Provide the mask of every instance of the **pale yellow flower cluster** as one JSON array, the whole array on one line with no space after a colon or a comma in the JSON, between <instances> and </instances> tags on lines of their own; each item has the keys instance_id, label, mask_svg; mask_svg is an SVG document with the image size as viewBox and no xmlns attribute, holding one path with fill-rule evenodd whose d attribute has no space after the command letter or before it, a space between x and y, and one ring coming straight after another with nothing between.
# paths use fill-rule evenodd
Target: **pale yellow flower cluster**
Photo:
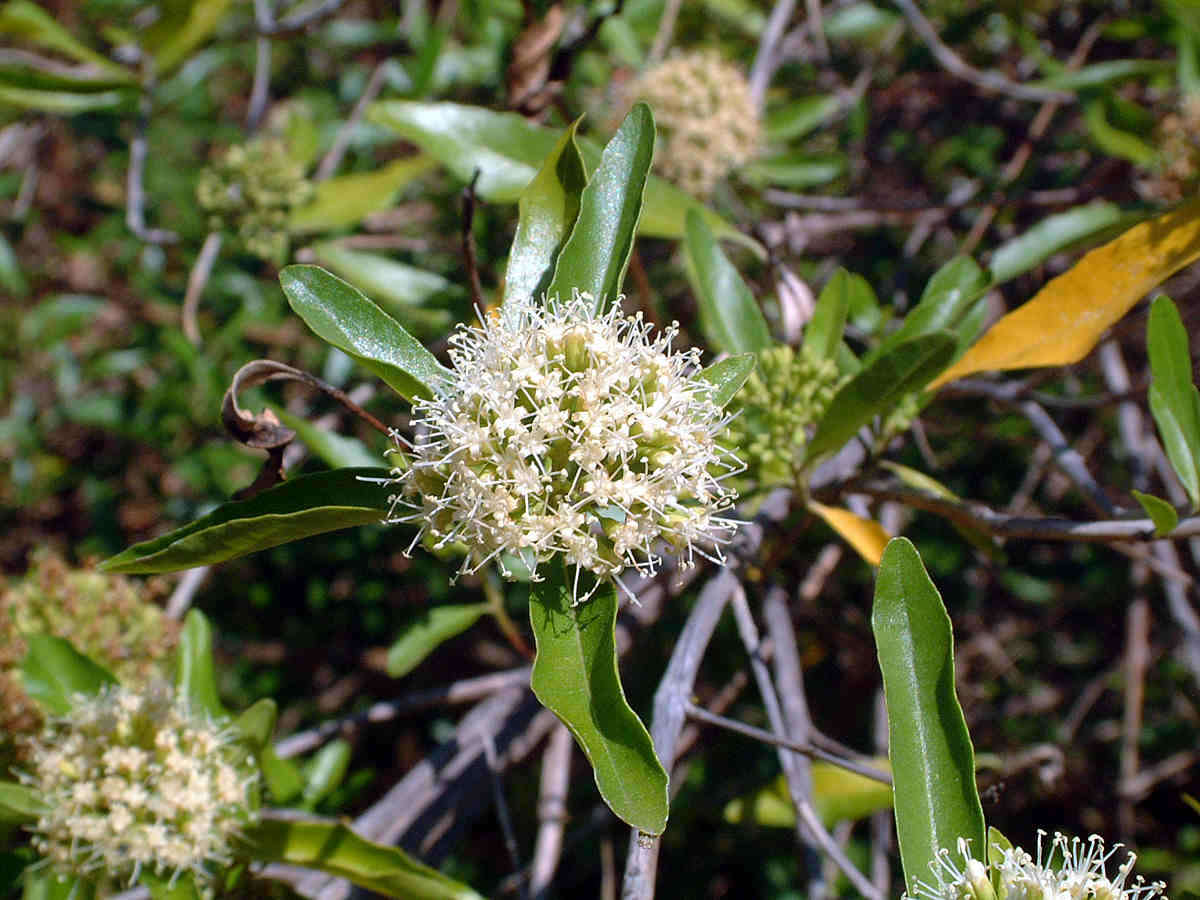
<instances>
[{"instance_id":1,"label":"pale yellow flower cluster","mask_svg":"<svg viewBox=\"0 0 1200 900\"><path fill-rule=\"evenodd\" d=\"M1148 885L1141 876L1130 880L1137 855L1129 853L1110 879L1107 863L1120 850L1120 843L1107 850L1101 837L1093 834L1086 842L1077 837L1070 839L1060 833L1054 836L1047 855L1043 856L1043 831L1039 833L1036 859L1020 848L1001 848L1000 861L990 866L971 858L967 841L960 839L958 849L964 864L961 870L945 850L931 866L937 884L921 882L911 900L1151 900L1161 895L1167 886L1159 881Z\"/></svg>"},{"instance_id":2,"label":"pale yellow flower cluster","mask_svg":"<svg viewBox=\"0 0 1200 900\"><path fill-rule=\"evenodd\" d=\"M228 865L232 860L232 845L243 826L253 818L248 799L258 776L252 756L236 743L231 727L191 713L165 683L139 691L113 686L81 702L68 714L51 722L31 752L31 769L23 779L40 793L47 808L33 827L33 846L57 872L132 883L144 868L166 877L192 871L201 884L209 878L208 864Z\"/></svg>"},{"instance_id":3,"label":"pale yellow flower cluster","mask_svg":"<svg viewBox=\"0 0 1200 900\"><path fill-rule=\"evenodd\" d=\"M762 140L759 110L751 95L748 82L739 69L726 61L713 49L676 54L643 74L633 84L631 95L634 100L643 100L651 106L660 134L659 148L655 155L654 167L661 175L692 195L707 196L721 179L756 155Z\"/></svg>"},{"instance_id":4,"label":"pale yellow flower cluster","mask_svg":"<svg viewBox=\"0 0 1200 900\"><path fill-rule=\"evenodd\" d=\"M1182 101L1178 112L1165 116L1157 129L1158 157L1150 174L1142 179L1138 185L1143 194L1157 201L1170 204L1177 203L1195 194L1200 186L1200 95L1188 95Z\"/></svg>"},{"instance_id":5,"label":"pale yellow flower cluster","mask_svg":"<svg viewBox=\"0 0 1200 900\"><path fill-rule=\"evenodd\" d=\"M658 336L639 316L627 317L617 308L597 314L592 296L576 293L570 301L529 302L506 307L478 328L462 328L450 339L454 379L432 399L414 403L415 432L409 466L396 474L404 492L393 498L393 521L415 521L443 547L458 542L467 548L463 571L473 571L495 558L504 569L506 552L520 558L535 573L538 564L560 553L568 564L604 579L617 576L628 565L652 573L661 561L656 545L663 541L687 563L729 538L735 523L718 515L732 504L731 492L720 484L720 474L740 468L740 461L713 440L725 421L722 411L710 401L709 385L697 377L699 351L673 352L674 326Z\"/></svg>"}]
</instances>

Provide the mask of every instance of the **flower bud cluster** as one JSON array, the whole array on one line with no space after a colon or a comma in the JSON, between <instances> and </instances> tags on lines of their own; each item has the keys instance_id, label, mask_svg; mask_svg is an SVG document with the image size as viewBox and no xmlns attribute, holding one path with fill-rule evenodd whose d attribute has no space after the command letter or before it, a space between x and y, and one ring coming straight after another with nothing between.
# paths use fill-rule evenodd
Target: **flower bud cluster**
<instances>
[{"instance_id":1,"label":"flower bud cluster","mask_svg":"<svg viewBox=\"0 0 1200 900\"><path fill-rule=\"evenodd\" d=\"M1145 196L1162 203L1173 204L1194 195L1200 186L1200 95L1190 95L1183 98L1178 112L1169 114L1162 119L1157 130L1158 157L1150 174L1139 182L1138 187Z\"/></svg>"},{"instance_id":2,"label":"flower bud cluster","mask_svg":"<svg viewBox=\"0 0 1200 900\"><path fill-rule=\"evenodd\" d=\"M837 389L845 379L832 360L818 359L802 350L798 352L788 345L777 345L759 352L756 368L730 406L737 414L722 440L732 447L737 447L746 463L748 477L760 485L792 484L795 480L797 463L802 458L807 436L804 429L820 419Z\"/></svg>"},{"instance_id":3,"label":"flower bud cluster","mask_svg":"<svg viewBox=\"0 0 1200 900\"><path fill-rule=\"evenodd\" d=\"M433 398L414 403L416 429L409 466L396 472L402 492L393 498L393 521L416 521L435 541L436 549L460 542L467 549L462 571L472 572L495 558L506 575L505 554L516 555L536 574L537 565L560 553L567 563L603 579L614 578L628 565L648 574L659 566L658 544L662 541L691 564L694 552L705 556L730 536L736 524L718 514L732 505L732 493L719 482L722 475L740 468L740 460L713 440L726 418L711 400L708 383L697 377L699 350L673 351L676 325L657 335L641 316L627 317L617 308L598 314L592 295L576 292L570 301L514 304L486 317L482 327L462 328L451 338L452 379Z\"/></svg>"},{"instance_id":4,"label":"flower bud cluster","mask_svg":"<svg viewBox=\"0 0 1200 900\"><path fill-rule=\"evenodd\" d=\"M919 882L912 900L1151 900L1162 895L1167 886L1161 882L1147 884L1141 876L1130 878L1137 856L1130 852L1110 879L1107 863L1123 845L1117 844L1107 851L1101 837L1093 834L1086 842L1077 837L1071 839L1057 833L1043 862L1043 832L1039 832L1037 859L1018 847L999 848L1001 860L989 866L971 857L967 841L960 839L958 849L964 864L961 869L952 859L949 850L943 850L931 867L937 884Z\"/></svg>"},{"instance_id":5,"label":"flower bud cluster","mask_svg":"<svg viewBox=\"0 0 1200 900\"><path fill-rule=\"evenodd\" d=\"M215 231L234 231L248 253L280 264L286 257L289 241L287 228L292 209L308 201L313 196L314 188L304 175L303 166L289 155L286 145L279 139L261 138L242 145L231 146L213 163L201 172L196 185L197 202L209 215L209 227Z\"/></svg>"},{"instance_id":6,"label":"flower bud cluster","mask_svg":"<svg viewBox=\"0 0 1200 900\"><path fill-rule=\"evenodd\" d=\"M110 878L131 883L144 868L171 878L192 871L201 885L210 878L209 866L231 864L233 843L243 826L253 818L249 800L258 775L252 755L236 742L231 727L197 715L163 683L141 691L112 685L93 697L80 699L70 713L52 721L41 737L32 743L31 768L22 778L42 796L46 809L33 827L33 846L59 873L106 881Z\"/></svg>"},{"instance_id":7,"label":"flower bud cluster","mask_svg":"<svg viewBox=\"0 0 1200 900\"><path fill-rule=\"evenodd\" d=\"M655 168L666 178L696 196L708 196L717 182L757 154L762 139L759 112L746 79L737 67L723 60L718 52L710 49L675 55L642 74L633 85L630 95L637 100L644 100L652 107L660 135L660 151L655 154Z\"/></svg>"}]
</instances>

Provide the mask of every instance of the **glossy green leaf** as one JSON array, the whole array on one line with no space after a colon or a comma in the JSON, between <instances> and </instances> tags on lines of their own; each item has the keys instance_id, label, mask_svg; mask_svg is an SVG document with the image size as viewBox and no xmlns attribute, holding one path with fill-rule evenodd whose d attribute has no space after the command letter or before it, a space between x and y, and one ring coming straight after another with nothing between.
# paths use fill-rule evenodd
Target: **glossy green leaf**
<instances>
[{"instance_id":1,"label":"glossy green leaf","mask_svg":"<svg viewBox=\"0 0 1200 900\"><path fill-rule=\"evenodd\" d=\"M890 410L895 403L907 394L920 390L951 362L958 343L950 332L936 331L912 338L899 344L867 365L840 388L831 401L807 448L807 459L811 461L825 454L837 451L875 416Z\"/></svg>"},{"instance_id":2,"label":"glossy green leaf","mask_svg":"<svg viewBox=\"0 0 1200 900\"><path fill-rule=\"evenodd\" d=\"M68 640L45 634L24 635L27 650L21 664L22 682L26 693L48 713L62 716L72 710L76 695L92 696L108 685L117 683L116 677L108 670L81 653Z\"/></svg>"},{"instance_id":3,"label":"glossy green leaf","mask_svg":"<svg viewBox=\"0 0 1200 900\"><path fill-rule=\"evenodd\" d=\"M576 143L577 121L568 128L544 162L541 169L520 194L518 223L506 272L504 294L504 303L540 297L549 286L559 254L571 233L579 214L582 193L587 183L587 174Z\"/></svg>"},{"instance_id":4,"label":"glossy green leaf","mask_svg":"<svg viewBox=\"0 0 1200 900\"><path fill-rule=\"evenodd\" d=\"M539 701L557 715L570 730L591 763L599 793L616 816L644 833L658 835L665 829L668 812L667 775L657 757L650 736L626 700L619 678L614 634L617 608L616 588L610 583L600 586L589 600L573 605L573 584L562 561L548 566L545 580L531 584L530 615L537 651L530 684Z\"/></svg>"},{"instance_id":5,"label":"glossy green leaf","mask_svg":"<svg viewBox=\"0 0 1200 900\"><path fill-rule=\"evenodd\" d=\"M315 753L305 772L306 779L302 799L303 808L313 809L343 782L353 754L349 741L339 738L328 743Z\"/></svg>"},{"instance_id":6,"label":"glossy green leaf","mask_svg":"<svg viewBox=\"0 0 1200 900\"><path fill-rule=\"evenodd\" d=\"M488 611L489 603L471 604L435 606L425 611L406 625L388 651L386 666L388 674L397 678L408 674L441 644L466 630Z\"/></svg>"},{"instance_id":7,"label":"glossy green leaf","mask_svg":"<svg viewBox=\"0 0 1200 900\"><path fill-rule=\"evenodd\" d=\"M199 609L193 608L186 615L176 656L176 689L178 694L186 699L191 707L197 709L214 718L224 717L226 713L218 695L213 657L213 637L211 624Z\"/></svg>"},{"instance_id":8,"label":"glossy green leaf","mask_svg":"<svg viewBox=\"0 0 1200 900\"><path fill-rule=\"evenodd\" d=\"M562 133L537 126L519 115L459 104L389 100L376 102L368 110L367 119L394 131L440 162L464 183L469 182L478 168L480 175L476 190L480 197L491 202L515 202L536 174L546 157L552 152ZM639 224L640 233L649 237L682 238L685 228L685 216L690 209L699 209L719 237L741 242L765 258L762 246L698 201L662 179L650 175L645 188L645 201ZM601 154L599 146L581 137L576 143L589 172L597 167Z\"/></svg>"},{"instance_id":9,"label":"glossy green leaf","mask_svg":"<svg viewBox=\"0 0 1200 900\"><path fill-rule=\"evenodd\" d=\"M43 5L27 0L12 0L0 8L0 36L11 38L20 38L32 45L55 51L80 62L90 65L103 72L108 76L126 82L132 82L136 79L131 72L75 38Z\"/></svg>"},{"instance_id":10,"label":"glossy green leaf","mask_svg":"<svg viewBox=\"0 0 1200 900\"><path fill-rule=\"evenodd\" d=\"M60 116L70 116L82 113L103 110L112 110L131 105L132 94L117 90L85 93L54 90L45 90L0 84L0 105L6 104L23 109L34 110Z\"/></svg>"},{"instance_id":11,"label":"glossy green leaf","mask_svg":"<svg viewBox=\"0 0 1200 900\"><path fill-rule=\"evenodd\" d=\"M330 241L309 247L316 261L379 302L393 307L397 314L414 315L414 309L440 297L457 296L464 294L464 288L437 273L415 267L378 253L350 249ZM449 315L438 311L447 320Z\"/></svg>"},{"instance_id":12,"label":"glossy green leaf","mask_svg":"<svg viewBox=\"0 0 1200 900\"><path fill-rule=\"evenodd\" d=\"M799 98L767 111L765 122L765 129L767 140L773 142L783 142L804 136L831 119L843 106L843 100L836 94L825 94Z\"/></svg>"},{"instance_id":13,"label":"glossy green leaf","mask_svg":"<svg viewBox=\"0 0 1200 900\"><path fill-rule=\"evenodd\" d=\"M982 303L983 296L990 285L989 276L969 257L958 255L945 264L930 278L917 305L906 315L900 328L890 334L866 358L867 362L880 358L902 342L940 330L947 330L958 334L960 345L965 345L958 328L975 306Z\"/></svg>"},{"instance_id":14,"label":"glossy green leaf","mask_svg":"<svg viewBox=\"0 0 1200 900\"><path fill-rule=\"evenodd\" d=\"M1174 304L1169 298L1159 295L1151 306L1147 330L1147 347L1153 379L1149 394L1150 407L1169 459L1186 490L1194 509L1200 502L1200 395L1193 381L1193 372L1187 331Z\"/></svg>"},{"instance_id":15,"label":"glossy green leaf","mask_svg":"<svg viewBox=\"0 0 1200 900\"><path fill-rule=\"evenodd\" d=\"M370 172L349 174L332 177L317 184L312 199L291 212L288 223L289 231L301 233L320 232L355 226L370 215L390 208L401 189L436 166L438 161L426 155L415 155L391 162Z\"/></svg>"},{"instance_id":16,"label":"glossy green leaf","mask_svg":"<svg viewBox=\"0 0 1200 900\"><path fill-rule=\"evenodd\" d=\"M757 160L747 164L742 170L742 174L749 180L761 181L785 188L802 189L825 185L842 176L848 167L846 157L840 153L830 153L816 154L804 152L791 152Z\"/></svg>"},{"instance_id":17,"label":"glossy green leaf","mask_svg":"<svg viewBox=\"0 0 1200 900\"><path fill-rule=\"evenodd\" d=\"M1048 217L1022 233L1021 235L996 249L992 256L988 266L993 284L1005 282L1036 267L1052 255L1107 228L1120 224L1125 218L1119 207L1106 201L1096 201Z\"/></svg>"},{"instance_id":18,"label":"glossy green leaf","mask_svg":"<svg viewBox=\"0 0 1200 900\"><path fill-rule=\"evenodd\" d=\"M856 289L855 276L840 266L819 294L811 319L805 326L803 348L806 355L816 359L834 359L841 343L846 321L851 307L851 294Z\"/></svg>"},{"instance_id":19,"label":"glossy green leaf","mask_svg":"<svg viewBox=\"0 0 1200 900\"><path fill-rule=\"evenodd\" d=\"M434 387L448 372L427 349L390 316L353 286L317 266L307 265L291 265L280 271L280 282L291 306L319 337L356 359L406 399L432 396Z\"/></svg>"},{"instance_id":20,"label":"glossy green leaf","mask_svg":"<svg viewBox=\"0 0 1200 900\"><path fill-rule=\"evenodd\" d=\"M271 404L271 408L283 424L295 431L297 435L309 448L315 456L332 468L367 467L383 466L384 461L381 455L372 451L359 439L342 435L317 426L304 417L293 415L281 407Z\"/></svg>"},{"instance_id":21,"label":"glossy green leaf","mask_svg":"<svg viewBox=\"0 0 1200 900\"><path fill-rule=\"evenodd\" d=\"M480 900L480 895L468 887L413 859L401 849L367 841L343 824L332 822L267 819L246 828L244 842L257 860L288 863L324 872L385 896L405 900Z\"/></svg>"},{"instance_id":22,"label":"glossy green leaf","mask_svg":"<svg viewBox=\"0 0 1200 900\"><path fill-rule=\"evenodd\" d=\"M195 0L189 4L188 13L181 26L171 28L165 35L165 40L153 49L157 70L160 76L169 72L185 61L188 56L210 38L231 5L232 0Z\"/></svg>"},{"instance_id":23,"label":"glossy green leaf","mask_svg":"<svg viewBox=\"0 0 1200 900\"><path fill-rule=\"evenodd\" d=\"M386 468L358 468L316 473L291 479L248 500L229 502L191 523L161 537L137 544L100 564L102 571L143 574L163 573L230 560L257 551L314 535L357 525L381 522L390 507L387 486L378 482L391 476Z\"/></svg>"},{"instance_id":24,"label":"glossy green leaf","mask_svg":"<svg viewBox=\"0 0 1200 900\"><path fill-rule=\"evenodd\" d=\"M305 782L299 767L292 760L279 757L271 745L266 745L258 755L258 761L267 791L274 802L280 805L292 803L301 796Z\"/></svg>"},{"instance_id":25,"label":"glossy green leaf","mask_svg":"<svg viewBox=\"0 0 1200 900\"><path fill-rule=\"evenodd\" d=\"M712 232L699 214L694 211L688 215L685 247L699 307L701 326L712 350L720 352L733 353L757 352L771 345L772 340L767 323L749 288L719 246Z\"/></svg>"},{"instance_id":26,"label":"glossy green leaf","mask_svg":"<svg viewBox=\"0 0 1200 900\"><path fill-rule=\"evenodd\" d=\"M714 387L710 398L717 407L724 407L732 400L753 371L756 364L755 354L746 353L728 357L705 368L695 376L710 383Z\"/></svg>"},{"instance_id":27,"label":"glossy green leaf","mask_svg":"<svg viewBox=\"0 0 1200 900\"><path fill-rule=\"evenodd\" d=\"M35 821L47 809L37 791L25 785L10 781L0 781L0 826L22 825Z\"/></svg>"},{"instance_id":28,"label":"glossy green leaf","mask_svg":"<svg viewBox=\"0 0 1200 900\"><path fill-rule=\"evenodd\" d=\"M1179 519L1178 513L1174 506L1166 500L1150 494L1135 490L1130 491L1155 525L1155 536L1160 537L1165 537L1178 525Z\"/></svg>"},{"instance_id":29,"label":"glossy green leaf","mask_svg":"<svg viewBox=\"0 0 1200 900\"><path fill-rule=\"evenodd\" d=\"M273 735L277 717L277 705L272 698L263 698L256 702L237 716L233 723L234 727L246 743L257 752L268 746Z\"/></svg>"},{"instance_id":30,"label":"glossy green leaf","mask_svg":"<svg viewBox=\"0 0 1200 900\"><path fill-rule=\"evenodd\" d=\"M902 537L889 542L878 572L871 620L882 672L889 724L889 754L893 771L895 816L901 857L909 893L916 893L917 880L929 880L932 871L929 866L943 848L955 853L958 838L966 838L975 849L984 846L984 820L974 775L974 754L964 717L955 693L951 620L912 543Z\"/></svg>"},{"instance_id":31,"label":"glossy green leaf","mask_svg":"<svg viewBox=\"0 0 1200 900\"><path fill-rule=\"evenodd\" d=\"M569 298L575 290L592 294L598 310L603 310L617 301L632 251L643 202L644 188L654 153L655 127L648 105L638 102L625 118L617 132L605 147L598 166L581 194L577 219L559 255L547 293L551 297Z\"/></svg>"}]
</instances>

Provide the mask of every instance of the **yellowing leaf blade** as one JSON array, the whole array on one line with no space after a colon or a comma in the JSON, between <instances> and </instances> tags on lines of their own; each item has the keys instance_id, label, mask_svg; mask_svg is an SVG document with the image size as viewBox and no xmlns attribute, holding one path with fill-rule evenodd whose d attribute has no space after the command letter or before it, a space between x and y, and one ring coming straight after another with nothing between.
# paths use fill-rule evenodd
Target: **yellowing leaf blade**
<instances>
[{"instance_id":1,"label":"yellowing leaf blade","mask_svg":"<svg viewBox=\"0 0 1200 900\"><path fill-rule=\"evenodd\" d=\"M873 566L878 566L886 546L891 537L881 525L873 520L861 517L845 509L825 505L815 501L809 501L808 508L819 516L854 548L856 552Z\"/></svg>"}]
</instances>

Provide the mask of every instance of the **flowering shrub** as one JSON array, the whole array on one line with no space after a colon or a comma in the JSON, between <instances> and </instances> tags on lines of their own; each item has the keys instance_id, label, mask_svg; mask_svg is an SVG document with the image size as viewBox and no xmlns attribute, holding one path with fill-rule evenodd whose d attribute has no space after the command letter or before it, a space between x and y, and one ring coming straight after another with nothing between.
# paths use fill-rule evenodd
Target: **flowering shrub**
<instances>
[{"instance_id":1,"label":"flowering shrub","mask_svg":"<svg viewBox=\"0 0 1200 900\"><path fill-rule=\"evenodd\" d=\"M557 553L573 566L603 578L616 577L627 566L652 574L661 560L655 545L664 541L687 558L725 540L736 526L718 513L732 505L732 496L718 478L740 466L736 456L713 441L726 419L709 397L712 386L694 377L699 368L699 351L672 352L675 326L656 336L640 316L626 317L618 307L597 314L593 296L576 292L569 301L518 304L486 318L482 327L462 328L451 338L453 377L434 398L413 404L417 430L408 467L397 474L403 493L397 496L393 520L417 522L442 546L459 541L467 547L463 571L474 571L495 558L506 572L504 553L529 561L532 569Z\"/></svg>"}]
</instances>

